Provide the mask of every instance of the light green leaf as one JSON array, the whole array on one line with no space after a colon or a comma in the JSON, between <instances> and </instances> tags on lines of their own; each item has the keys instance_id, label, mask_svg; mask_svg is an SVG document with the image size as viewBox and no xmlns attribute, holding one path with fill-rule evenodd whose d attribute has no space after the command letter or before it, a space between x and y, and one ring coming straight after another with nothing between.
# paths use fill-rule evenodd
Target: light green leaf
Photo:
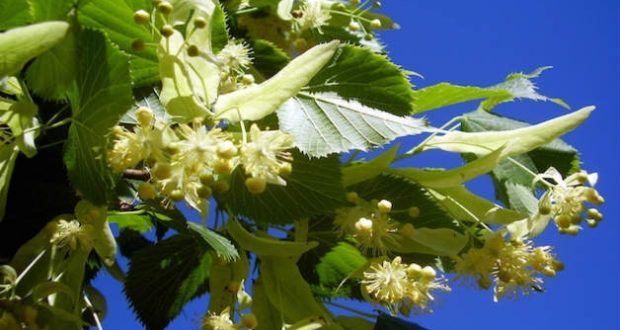
<instances>
[{"instance_id":1,"label":"light green leaf","mask_svg":"<svg viewBox=\"0 0 620 330\"><path fill-rule=\"evenodd\" d=\"M482 109L489 110L500 103L522 98L539 101L551 101L568 108L568 107L562 100L545 97L537 93L536 87L530 79L537 77L543 71L549 67L544 67L536 70L530 74L516 73L508 76L505 82L489 87L460 86L447 83L442 83L414 91L414 111L418 113L443 107L459 103L482 99L486 99L482 104Z\"/></svg>"},{"instance_id":2,"label":"light green leaf","mask_svg":"<svg viewBox=\"0 0 620 330\"><path fill-rule=\"evenodd\" d=\"M444 188L458 186L472 179L489 172L497 165L502 158L504 148L502 147L463 166L448 170L426 170L415 168L399 168L387 170L388 173L409 179L429 188Z\"/></svg>"},{"instance_id":3,"label":"light green leaf","mask_svg":"<svg viewBox=\"0 0 620 330\"><path fill-rule=\"evenodd\" d=\"M39 126L39 122L36 116L38 109L37 105L33 103L22 95L18 95L18 101L6 100L0 97L0 124L7 125L10 129L16 145L27 157L32 157L37 153L35 142L35 138L38 133L37 127ZM7 139L3 136L0 139ZM3 141L4 144L9 141Z\"/></svg>"},{"instance_id":4,"label":"light green leaf","mask_svg":"<svg viewBox=\"0 0 620 330\"><path fill-rule=\"evenodd\" d=\"M423 120L406 117L401 117L365 106L354 100L347 101L333 93L321 93L309 94L304 92L284 104L277 113L280 124L280 129L293 135L297 147L304 152L312 156L319 157L333 153L337 153L353 149L364 150L384 144L398 137L420 133L426 125Z\"/></svg>"},{"instance_id":5,"label":"light green leaf","mask_svg":"<svg viewBox=\"0 0 620 330\"><path fill-rule=\"evenodd\" d=\"M316 266L316 272L318 275L320 285L327 288L336 289L343 280L350 278L365 265L367 264L368 260L356 247L344 242L340 242L335 246L321 258Z\"/></svg>"},{"instance_id":6,"label":"light green leaf","mask_svg":"<svg viewBox=\"0 0 620 330\"><path fill-rule=\"evenodd\" d=\"M198 224L188 221L187 224L188 229L192 232L197 239L204 242L215 251L218 257L226 261L233 261L239 257L237 250L231 241L217 233L212 230Z\"/></svg>"},{"instance_id":7,"label":"light green leaf","mask_svg":"<svg viewBox=\"0 0 620 330\"><path fill-rule=\"evenodd\" d=\"M66 20L68 13L75 3L73 0L56 0L52 1L44 0L26 0L30 5L30 9L33 18L35 22L47 21L52 20Z\"/></svg>"},{"instance_id":8,"label":"light green leaf","mask_svg":"<svg viewBox=\"0 0 620 330\"><path fill-rule=\"evenodd\" d=\"M401 235L393 235L390 239L385 241L386 248L397 253L417 253L441 256L457 256L469 241L469 237L454 230L446 228L416 228L412 235L406 237Z\"/></svg>"},{"instance_id":9,"label":"light green leaf","mask_svg":"<svg viewBox=\"0 0 620 330\"><path fill-rule=\"evenodd\" d=\"M268 185L265 192L258 195L251 194L244 185L246 177L241 170L236 170L232 175L230 184L232 190L218 197L218 201L224 203L236 214L242 215L250 218L261 224L281 224L292 223L296 220L318 215L336 208L344 203L345 192L341 183L340 163L338 157L334 156L318 159L311 159L297 151L293 153L292 173L286 180L287 186Z\"/></svg>"},{"instance_id":10,"label":"light green leaf","mask_svg":"<svg viewBox=\"0 0 620 330\"><path fill-rule=\"evenodd\" d=\"M488 224L500 224L504 225L527 218L528 214L504 208L486 199L472 193L463 186L450 187L431 189L429 191L443 208L450 212L456 218L465 221L476 222L481 221Z\"/></svg>"},{"instance_id":11,"label":"light green leaf","mask_svg":"<svg viewBox=\"0 0 620 330\"><path fill-rule=\"evenodd\" d=\"M205 293L212 259L211 254L193 238L188 236L177 235L147 247L134 253L130 261L129 269L125 283L124 291L139 319L148 329L164 329L181 311L184 305L193 299ZM153 283L158 285L143 285L146 283Z\"/></svg>"},{"instance_id":12,"label":"light green leaf","mask_svg":"<svg viewBox=\"0 0 620 330\"><path fill-rule=\"evenodd\" d=\"M151 221L149 216L144 214L139 214L119 212L120 213L112 213L108 214L107 222L114 223L118 225L119 229L130 229L141 233L145 233L154 227Z\"/></svg>"},{"instance_id":13,"label":"light green leaf","mask_svg":"<svg viewBox=\"0 0 620 330\"><path fill-rule=\"evenodd\" d=\"M13 170L18 153L18 148L12 145L1 144L0 147L0 221L2 220L5 214L7 196Z\"/></svg>"},{"instance_id":14,"label":"light green leaf","mask_svg":"<svg viewBox=\"0 0 620 330\"><path fill-rule=\"evenodd\" d=\"M571 131L588 118L591 113L595 108L593 106L589 106L569 114L552 119L537 125L505 131L492 131L469 133L471 132L461 132L455 131L449 132L444 135L431 138L425 146L425 149L431 149L436 148L448 151L463 153L473 153L479 155L485 155L505 145L503 156L508 156L520 154L527 152L551 142L560 136Z\"/></svg>"},{"instance_id":15,"label":"light green leaf","mask_svg":"<svg viewBox=\"0 0 620 330\"><path fill-rule=\"evenodd\" d=\"M396 157L399 148L398 144L371 160L366 162L354 163L342 169L343 179L343 184L345 187L365 181L373 178L388 170L391 164Z\"/></svg>"},{"instance_id":16,"label":"light green leaf","mask_svg":"<svg viewBox=\"0 0 620 330\"><path fill-rule=\"evenodd\" d=\"M122 53L108 42L102 33L90 30L84 30L78 38L81 48L81 56L78 63L77 88L72 92L70 97L73 114L73 119L69 132L69 138L66 146L65 161L70 179L83 195L87 199L98 205L104 204L114 185L114 180L107 166L105 158L106 142L106 135L133 103L129 70L128 57Z\"/></svg>"},{"instance_id":17,"label":"light green leaf","mask_svg":"<svg viewBox=\"0 0 620 330\"><path fill-rule=\"evenodd\" d=\"M291 12L293 8L294 0L280 0L278 3L277 9L277 13L280 19L287 21L289 21L293 20L293 16L292 16Z\"/></svg>"},{"instance_id":18,"label":"light green leaf","mask_svg":"<svg viewBox=\"0 0 620 330\"><path fill-rule=\"evenodd\" d=\"M210 104L217 96L217 91L219 84L219 71L215 65L200 57L190 57L186 54L183 36L176 30L173 35L168 38L162 38L158 50L160 76L162 83L160 99L167 111L176 121L189 121L195 118L203 118L210 113L204 104Z\"/></svg>"},{"instance_id":19,"label":"light green leaf","mask_svg":"<svg viewBox=\"0 0 620 330\"><path fill-rule=\"evenodd\" d=\"M347 45L338 49L329 63L315 75L306 87L301 90L308 93L335 93L346 100L354 100L368 107L398 115L408 115L414 112L412 105L414 99L412 93L412 87L407 76L407 72L391 62L385 55L377 54L366 48Z\"/></svg>"},{"instance_id":20,"label":"light green leaf","mask_svg":"<svg viewBox=\"0 0 620 330\"><path fill-rule=\"evenodd\" d=\"M63 22L50 21L12 29L0 34L0 78L18 72L24 66L26 62L48 50L64 38L69 26L67 23Z\"/></svg>"},{"instance_id":21,"label":"light green leaf","mask_svg":"<svg viewBox=\"0 0 620 330\"><path fill-rule=\"evenodd\" d=\"M214 106L216 117L222 119L228 119L232 121L247 120L258 120L274 112L286 101L297 94L332 57L339 45L338 40L316 46L294 59L278 73L263 83L255 85L220 96Z\"/></svg>"}]
</instances>

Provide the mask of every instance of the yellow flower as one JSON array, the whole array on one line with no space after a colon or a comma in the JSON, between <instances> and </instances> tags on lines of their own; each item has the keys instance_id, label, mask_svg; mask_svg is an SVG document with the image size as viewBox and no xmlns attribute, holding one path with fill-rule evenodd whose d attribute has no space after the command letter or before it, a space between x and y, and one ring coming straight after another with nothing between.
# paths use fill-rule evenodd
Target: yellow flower
<instances>
[{"instance_id":1,"label":"yellow flower","mask_svg":"<svg viewBox=\"0 0 620 330\"><path fill-rule=\"evenodd\" d=\"M233 74L236 73L242 73L244 69L250 65L252 61L249 48L241 41L235 40L230 40L227 44L217 55L217 60L221 63L222 67L222 71Z\"/></svg>"},{"instance_id":2,"label":"yellow flower","mask_svg":"<svg viewBox=\"0 0 620 330\"><path fill-rule=\"evenodd\" d=\"M289 164L292 160L291 154L287 151L294 146L292 136L279 130L271 131L261 131L256 124L252 124L248 135L250 139L242 145L240 152L240 161L244 168L246 174L252 177L265 179L267 183L279 185L286 185L286 181L281 176L282 170L288 168Z\"/></svg>"},{"instance_id":3,"label":"yellow flower","mask_svg":"<svg viewBox=\"0 0 620 330\"><path fill-rule=\"evenodd\" d=\"M324 0L305 0L300 7L300 13L299 17L295 18L296 24L296 28L301 31L314 28L318 29L320 33L321 27L327 25L331 17L329 11L330 3Z\"/></svg>"},{"instance_id":4,"label":"yellow flower","mask_svg":"<svg viewBox=\"0 0 620 330\"><path fill-rule=\"evenodd\" d=\"M88 225L82 225L76 220L67 221L67 220L62 219L57 222L56 229L50 240L50 243L60 248L66 247L68 246L71 250L75 250L79 247L86 249L90 249L93 243L92 232L92 226Z\"/></svg>"},{"instance_id":5,"label":"yellow flower","mask_svg":"<svg viewBox=\"0 0 620 330\"><path fill-rule=\"evenodd\" d=\"M203 329L212 330L232 330L236 329L231 319L230 310L227 306L220 314L210 313L204 318L203 323Z\"/></svg>"}]
</instances>

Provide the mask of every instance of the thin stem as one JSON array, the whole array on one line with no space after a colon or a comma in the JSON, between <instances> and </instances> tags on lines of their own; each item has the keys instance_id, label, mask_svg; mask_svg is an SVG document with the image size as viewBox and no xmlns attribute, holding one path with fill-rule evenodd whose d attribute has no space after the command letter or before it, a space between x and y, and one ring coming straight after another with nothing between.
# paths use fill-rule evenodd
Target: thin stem
<instances>
[{"instance_id":1,"label":"thin stem","mask_svg":"<svg viewBox=\"0 0 620 330\"><path fill-rule=\"evenodd\" d=\"M45 254L46 250L44 250L40 252L33 260L20 274L15 281L15 285L16 287L19 283L25 276L34 266L43 256Z\"/></svg>"},{"instance_id":2,"label":"thin stem","mask_svg":"<svg viewBox=\"0 0 620 330\"><path fill-rule=\"evenodd\" d=\"M84 294L83 297L85 302L87 306L92 312L93 318L97 327L98 330L103 330L103 328L98 316L92 304L88 298L86 294Z\"/></svg>"},{"instance_id":3,"label":"thin stem","mask_svg":"<svg viewBox=\"0 0 620 330\"><path fill-rule=\"evenodd\" d=\"M296 242L307 242L308 237L309 221L307 218L306 219L302 219L298 221L296 221L295 226L295 231L294 238Z\"/></svg>"}]
</instances>

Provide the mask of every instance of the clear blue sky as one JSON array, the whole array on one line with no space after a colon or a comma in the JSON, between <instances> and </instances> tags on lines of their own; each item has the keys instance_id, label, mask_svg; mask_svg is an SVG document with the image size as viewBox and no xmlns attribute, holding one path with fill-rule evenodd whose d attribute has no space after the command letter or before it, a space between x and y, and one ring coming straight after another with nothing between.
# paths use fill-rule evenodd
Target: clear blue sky
<instances>
[{"instance_id":1,"label":"clear blue sky","mask_svg":"<svg viewBox=\"0 0 620 330\"><path fill-rule=\"evenodd\" d=\"M393 60L407 69L421 73L426 79L413 79L416 86L424 86L443 81L465 84L490 85L500 81L508 72L528 71L540 66L551 65L555 68L546 72L538 81L544 95L563 98L575 109L592 104L599 108L588 122L565 139L583 152L584 169L601 174L598 189L608 202L601 209L606 218L597 229L585 229L576 237L560 236L553 230L539 238L538 243L554 245L559 256L566 264L566 270L546 283L547 293L493 303L490 292L453 285L453 292L441 296L432 314L413 316L415 321L431 329L520 329L619 329L619 292L620 232L618 203L620 180L619 160L620 154L620 4L616 0L521 0L517 1L487 0L451 1L385 0L383 10L401 24L401 30L382 34ZM104 328L130 330L143 328L135 320L121 292L120 285L104 275L96 278L95 285L108 295L109 314L104 323ZM565 113L563 109L551 104L524 101L501 106L498 111L503 114L534 122ZM170 325L169 329L195 329L206 308L206 296L191 303L181 316ZM473 104L429 113L427 117L433 124L439 124L453 116L474 108ZM411 160L412 165L446 165L434 154L419 160ZM472 189L490 195L489 180L483 179L475 182Z\"/></svg>"}]
</instances>

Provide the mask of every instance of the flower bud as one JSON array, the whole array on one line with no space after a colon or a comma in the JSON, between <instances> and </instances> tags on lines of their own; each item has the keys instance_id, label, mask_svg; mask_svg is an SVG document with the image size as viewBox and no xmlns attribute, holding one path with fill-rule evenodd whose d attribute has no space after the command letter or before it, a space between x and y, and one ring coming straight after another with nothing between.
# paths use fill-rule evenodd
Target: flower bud
<instances>
[{"instance_id":1,"label":"flower bud","mask_svg":"<svg viewBox=\"0 0 620 330\"><path fill-rule=\"evenodd\" d=\"M422 267L419 265L415 263L411 263L407 268L407 274L411 276L418 276L422 274Z\"/></svg>"},{"instance_id":2,"label":"flower bud","mask_svg":"<svg viewBox=\"0 0 620 330\"><path fill-rule=\"evenodd\" d=\"M360 200L360 199L359 195L355 192L348 192L346 195L346 200L351 203L356 204L358 204Z\"/></svg>"},{"instance_id":3,"label":"flower bud","mask_svg":"<svg viewBox=\"0 0 620 330\"><path fill-rule=\"evenodd\" d=\"M565 268L565 264L562 262L558 260L553 260L552 262L552 266L555 271L563 271Z\"/></svg>"},{"instance_id":4,"label":"flower bud","mask_svg":"<svg viewBox=\"0 0 620 330\"><path fill-rule=\"evenodd\" d=\"M225 159L230 159L236 155L238 151L237 147L233 144L233 142L227 140L218 144L216 150L218 156Z\"/></svg>"},{"instance_id":5,"label":"flower bud","mask_svg":"<svg viewBox=\"0 0 620 330\"><path fill-rule=\"evenodd\" d=\"M375 28L376 29L381 27L382 25L381 21L378 19L373 19L370 23L371 28Z\"/></svg>"},{"instance_id":6,"label":"flower bud","mask_svg":"<svg viewBox=\"0 0 620 330\"><path fill-rule=\"evenodd\" d=\"M202 198L205 199L207 199L211 197L212 195L212 189L209 187L204 185L197 189L197 195Z\"/></svg>"},{"instance_id":7,"label":"flower bud","mask_svg":"<svg viewBox=\"0 0 620 330\"><path fill-rule=\"evenodd\" d=\"M169 164L165 163L157 163L151 170L151 175L156 179L161 180L166 179L170 177L172 173L172 168Z\"/></svg>"},{"instance_id":8,"label":"flower bud","mask_svg":"<svg viewBox=\"0 0 620 330\"><path fill-rule=\"evenodd\" d=\"M204 185L209 186L214 183L214 179L212 175L208 173L202 173L199 178L201 183Z\"/></svg>"},{"instance_id":9,"label":"flower bud","mask_svg":"<svg viewBox=\"0 0 620 330\"><path fill-rule=\"evenodd\" d=\"M351 21L348 26L349 30L353 31L357 31L360 30L360 25L359 23L355 21Z\"/></svg>"},{"instance_id":10,"label":"flower bud","mask_svg":"<svg viewBox=\"0 0 620 330\"><path fill-rule=\"evenodd\" d=\"M173 9L173 6L167 1L162 1L157 4L157 10L161 12L162 14L167 15L171 13Z\"/></svg>"},{"instance_id":11,"label":"flower bud","mask_svg":"<svg viewBox=\"0 0 620 330\"><path fill-rule=\"evenodd\" d=\"M598 221L597 221L593 219L587 219L587 223L590 228L594 228L598 226Z\"/></svg>"},{"instance_id":12,"label":"flower bud","mask_svg":"<svg viewBox=\"0 0 620 330\"><path fill-rule=\"evenodd\" d=\"M191 45L187 48L187 52L188 56L192 57L196 57L196 56L200 55L200 49L195 45Z\"/></svg>"},{"instance_id":13,"label":"flower bud","mask_svg":"<svg viewBox=\"0 0 620 330\"><path fill-rule=\"evenodd\" d=\"M560 229L564 229L568 228L571 224L571 218L565 215L560 215L555 218L556 225L557 224Z\"/></svg>"},{"instance_id":14,"label":"flower bud","mask_svg":"<svg viewBox=\"0 0 620 330\"><path fill-rule=\"evenodd\" d=\"M426 267L422 268L422 276L427 279L430 280L434 279L436 275L436 272L432 267L428 266L424 266Z\"/></svg>"},{"instance_id":15,"label":"flower bud","mask_svg":"<svg viewBox=\"0 0 620 330\"><path fill-rule=\"evenodd\" d=\"M408 209L408 213L409 217L413 218L417 218L420 214L420 209L417 207L413 206Z\"/></svg>"},{"instance_id":16,"label":"flower bud","mask_svg":"<svg viewBox=\"0 0 620 330\"><path fill-rule=\"evenodd\" d=\"M371 41L374 37L373 34L369 33L368 33L364 35L364 39L367 41Z\"/></svg>"},{"instance_id":17,"label":"flower bud","mask_svg":"<svg viewBox=\"0 0 620 330\"><path fill-rule=\"evenodd\" d=\"M224 180L219 180L214 184L213 189L214 191L218 193L224 193L230 190L230 186L228 182Z\"/></svg>"},{"instance_id":18,"label":"flower bud","mask_svg":"<svg viewBox=\"0 0 620 330\"><path fill-rule=\"evenodd\" d=\"M588 219L589 218L590 218L597 221L601 221L603 219L603 215L597 209L591 208L587 210Z\"/></svg>"},{"instance_id":19,"label":"flower bud","mask_svg":"<svg viewBox=\"0 0 620 330\"><path fill-rule=\"evenodd\" d=\"M214 171L221 174L226 174L231 172L232 170L232 165L231 160L219 158L215 163L213 167Z\"/></svg>"},{"instance_id":20,"label":"flower bud","mask_svg":"<svg viewBox=\"0 0 620 330\"><path fill-rule=\"evenodd\" d=\"M390 201L386 200L382 200L377 203L377 209L382 213L387 213L391 212L392 208L392 204Z\"/></svg>"},{"instance_id":21,"label":"flower bud","mask_svg":"<svg viewBox=\"0 0 620 330\"><path fill-rule=\"evenodd\" d=\"M154 118L153 112L149 108L145 107L140 107L135 111L137 121L140 125L144 127L148 127L152 125L151 124Z\"/></svg>"},{"instance_id":22,"label":"flower bud","mask_svg":"<svg viewBox=\"0 0 620 330\"><path fill-rule=\"evenodd\" d=\"M415 233L415 228L412 224L408 223L406 223L399 229L399 233L404 236L407 237L411 238Z\"/></svg>"},{"instance_id":23,"label":"flower bud","mask_svg":"<svg viewBox=\"0 0 620 330\"><path fill-rule=\"evenodd\" d=\"M258 323L256 316L253 314L246 314L241 317L240 324L244 327L250 329L254 329L257 327Z\"/></svg>"},{"instance_id":24,"label":"flower bud","mask_svg":"<svg viewBox=\"0 0 620 330\"><path fill-rule=\"evenodd\" d=\"M246 85L250 85L255 83L255 79L253 75L251 74L244 74L241 78L241 83L242 83Z\"/></svg>"},{"instance_id":25,"label":"flower bud","mask_svg":"<svg viewBox=\"0 0 620 330\"><path fill-rule=\"evenodd\" d=\"M185 197L185 195L182 190L176 189L172 191L169 196L171 200L175 202L179 202L183 200Z\"/></svg>"},{"instance_id":26,"label":"flower bud","mask_svg":"<svg viewBox=\"0 0 620 330\"><path fill-rule=\"evenodd\" d=\"M383 4L379 1L375 1L373 4L373 8L380 8L382 5Z\"/></svg>"},{"instance_id":27,"label":"flower bud","mask_svg":"<svg viewBox=\"0 0 620 330\"><path fill-rule=\"evenodd\" d=\"M361 233L369 233L372 231L373 225L373 221L369 219L365 218L360 218L354 225L356 230Z\"/></svg>"},{"instance_id":28,"label":"flower bud","mask_svg":"<svg viewBox=\"0 0 620 330\"><path fill-rule=\"evenodd\" d=\"M292 172L292 165L289 163L283 163L282 166L280 166L278 173L278 174L284 178L286 178L290 176Z\"/></svg>"},{"instance_id":29,"label":"flower bud","mask_svg":"<svg viewBox=\"0 0 620 330\"><path fill-rule=\"evenodd\" d=\"M162 35L163 36L167 38L168 37L172 36L174 33L174 28L170 25L166 24L161 28L160 32Z\"/></svg>"},{"instance_id":30,"label":"flower bud","mask_svg":"<svg viewBox=\"0 0 620 330\"><path fill-rule=\"evenodd\" d=\"M202 17L196 17L194 20L194 26L199 29L205 28L207 24L207 21Z\"/></svg>"},{"instance_id":31,"label":"flower bud","mask_svg":"<svg viewBox=\"0 0 620 330\"><path fill-rule=\"evenodd\" d=\"M131 45L131 49L136 52L139 52L144 50L145 48L145 44L143 40L139 39L136 39L132 41Z\"/></svg>"},{"instance_id":32,"label":"flower bud","mask_svg":"<svg viewBox=\"0 0 620 330\"><path fill-rule=\"evenodd\" d=\"M150 20L150 14L144 10L139 10L135 12L134 12L133 16L134 22L136 22L138 24L145 24L149 22Z\"/></svg>"},{"instance_id":33,"label":"flower bud","mask_svg":"<svg viewBox=\"0 0 620 330\"><path fill-rule=\"evenodd\" d=\"M245 184L249 192L253 194L259 194L264 192L266 188L266 184L267 184L265 179L260 177L253 177L246 179Z\"/></svg>"},{"instance_id":34,"label":"flower bud","mask_svg":"<svg viewBox=\"0 0 620 330\"><path fill-rule=\"evenodd\" d=\"M138 187L138 194L139 198L146 201L147 200L151 200L156 198L157 197L157 193L153 185L149 183L141 183Z\"/></svg>"}]
</instances>

